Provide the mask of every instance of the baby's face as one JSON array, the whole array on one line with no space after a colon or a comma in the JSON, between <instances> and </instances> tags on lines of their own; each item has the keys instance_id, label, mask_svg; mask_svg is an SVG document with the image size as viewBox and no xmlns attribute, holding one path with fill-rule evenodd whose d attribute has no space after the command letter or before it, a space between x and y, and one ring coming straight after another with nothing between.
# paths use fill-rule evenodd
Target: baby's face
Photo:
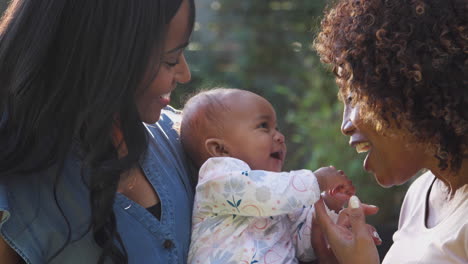
<instances>
[{"instance_id":1,"label":"baby's face","mask_svg":"<svg viewBox=\"0 0 468 264\"><path fill-rule=\"evenodd\" d=\"M271 104L265 99L255 94L245 92L229 102L230 109L224 120L224 141L230 156L245 161L253 170L281 171L286 155L286 148L284 135L277 130L276 114Z\"/></svg>"}]
</instances>

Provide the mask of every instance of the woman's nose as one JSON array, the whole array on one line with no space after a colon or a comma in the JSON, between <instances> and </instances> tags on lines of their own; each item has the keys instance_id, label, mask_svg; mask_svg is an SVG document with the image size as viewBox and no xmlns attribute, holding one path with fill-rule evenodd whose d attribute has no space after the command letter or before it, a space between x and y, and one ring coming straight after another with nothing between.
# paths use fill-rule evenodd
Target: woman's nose
<instances>
[{"instance_id":1,"label":"woman's nose","mask_svg":"<svg viewBox=\"0 0 468 264\"><path fill-rule=\"evenodd\" d=\"M342 134L346 135L347 136L351 135L353 130L354 130L354 127L350 119L343 119L343 121L341 125L341 130Z\"/></svg>"},{"instance_id":2,"label":"woman's nose","mask_svg":"<svg viewBox=\"0 0 468 264\"><path fill-rule=\"evenodd\" d=\"M178 67L176 75L176 81L179 83L186 83L190 81L191 77L191 75L189 67L184 55L185 54L181 54L180 61L178 65L177 64Z\"/></svg>"},{"instance_id":3,"label":"woman's nose","mask_svg":"<svg viewBox=\"0 0 468 264\"><path fill-rule=\"evenodd\" d=\"M355 127L351 119L350 112L348 108L345 108L343 115L343 118L341 126L341 131L343 135L349 136L352 134L355 129Z\"/></svg>"}]
</instances>

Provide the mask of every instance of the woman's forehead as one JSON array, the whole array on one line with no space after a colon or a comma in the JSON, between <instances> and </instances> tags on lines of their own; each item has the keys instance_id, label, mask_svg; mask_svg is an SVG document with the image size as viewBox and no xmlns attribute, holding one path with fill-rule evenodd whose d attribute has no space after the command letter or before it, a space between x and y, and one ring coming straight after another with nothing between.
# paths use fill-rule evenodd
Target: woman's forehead
<instances>
[{"instance_id":1,"label":"woman's forehead","mask_svg":"<svg viewBox=\"0 0 468 264\"><path fill-rule=\"evenodd\" d=\"M171 21L168 26L168 31L165 46L165 53L170 52L168 53L176 52L184 48L188 45L188 39L190 35L191 29L189 28L190 16L190 9L188 1L183 1L179 9Z\"/></svg>"}]
</instances>

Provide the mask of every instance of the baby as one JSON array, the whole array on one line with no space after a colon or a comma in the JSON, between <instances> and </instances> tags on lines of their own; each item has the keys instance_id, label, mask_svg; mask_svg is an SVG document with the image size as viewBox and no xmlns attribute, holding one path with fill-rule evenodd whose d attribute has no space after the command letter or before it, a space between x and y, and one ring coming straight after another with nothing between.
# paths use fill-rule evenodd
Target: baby
<instances>
[{"instance_id":1,"label":"baby","mask_svg":"<svg viewBox=\"0 0 468 264\"><path fill-rule=\"evenodd\" d=\"M286 155L285 137L277 129L276 114L271 104L265 99L249 91L234 89L218 88L202 92L191 98L184 107L181 129L181 138L184 148L195 165L200 168L193 212L192 239L188 263L222 263L230 264L249 263L297 263L297 261L310 261L315 258L311 243L311 226L313 205L320 197L320 192L325 191L324 200L329 208L338 211L354 192L351 181L341 172L332 167L324 167L315 171L305 170L281 172Z\"/></svg>"}]
</instances>

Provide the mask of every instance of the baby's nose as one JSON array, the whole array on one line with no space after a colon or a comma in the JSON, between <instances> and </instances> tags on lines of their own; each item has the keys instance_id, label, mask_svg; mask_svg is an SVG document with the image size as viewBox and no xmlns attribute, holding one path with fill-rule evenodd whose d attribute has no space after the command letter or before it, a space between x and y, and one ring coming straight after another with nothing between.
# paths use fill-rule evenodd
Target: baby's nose
<instances>
[{"instance_id":1,"label":"baby's nose","mask_svg":"<svg viewBox=\"0 0 468 264\"><path fill-rule=\"evenodd\" d=\"M276 132L274 136L274 140L281 144L285 142L285 138L283 134L281 132L277 131Z\"/></svg>"}]
</instances>

